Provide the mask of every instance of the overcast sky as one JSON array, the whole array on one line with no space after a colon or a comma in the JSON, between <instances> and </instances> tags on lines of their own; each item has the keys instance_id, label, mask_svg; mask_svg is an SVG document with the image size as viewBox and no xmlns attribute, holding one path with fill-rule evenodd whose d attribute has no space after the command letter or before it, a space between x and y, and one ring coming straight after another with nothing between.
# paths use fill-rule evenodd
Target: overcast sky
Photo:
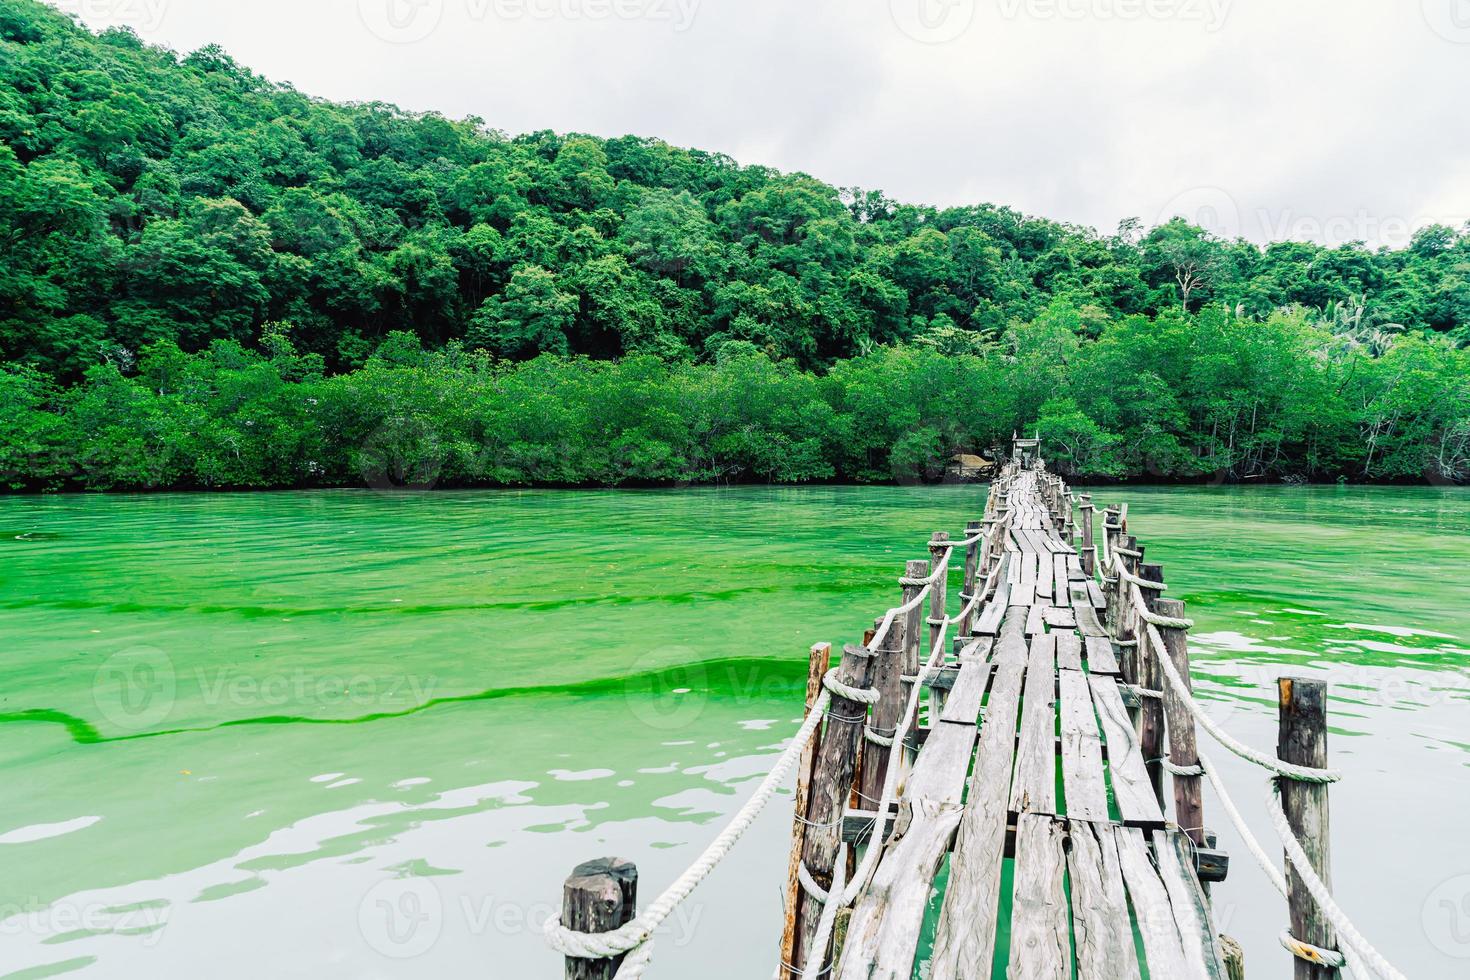
<instances>
[{"instance_id":1,"label":"overcast sky","mask_svg":"<svg viewBox=\"0 0 1470 980\"><path fill-rule=\"evenodd\" d=\"M1152 224L1177 212L1229 236L1402 244L1412 228L1434 220L1458 226L1470 218L1470 0L247 0L52 0L93 26L131 24L146 40L186 51L216 41L253 70L332 100L385 100L411 109L477 116L509 134L546 128L611 136L632 133L729 154L740 161L808 172L830 183L878 188L901 200L945 206L988 201L1110 232L1128 215Z\"/></svg>"}]
</instances>

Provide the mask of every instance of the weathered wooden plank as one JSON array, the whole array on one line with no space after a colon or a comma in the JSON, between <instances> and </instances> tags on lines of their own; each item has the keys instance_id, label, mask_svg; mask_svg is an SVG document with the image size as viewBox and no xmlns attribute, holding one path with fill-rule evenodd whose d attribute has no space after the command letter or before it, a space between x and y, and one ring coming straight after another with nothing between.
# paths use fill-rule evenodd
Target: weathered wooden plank
<instances>
[{"instance_id":1,"label":"weathered wooden plank","mask_svg":"<svg viewBox=\"0 0 1470 980\"><path fill-rule=\"evenodd\" d=\"M972 725L977 724L984 696L993 667L982 659L971 658L962 664L941 716L942 722Z\"/></svg>"},{"instance_id":2,"label":"weathered wooden plank","mask_svg":"<svg viewBox=\"0 0 1470 980\"><path fill-rule=\"evenodd\" d=\"M846 978L909 980L934 876L949 847L963 815L960 804L977 737L975 725L941 724L932 731L916 762L903 797L897 830L899 838L883 855L873 879L850 921L839 977Z\"/></svg>"},{"instance_id":3,"label":"weathered wooden plank","mask_svg":"<svg viewBox=\"0 0 1470 980\"><path fill-rule=\"evenodd\" d=\"M1107 605L1107 601L1099 585L1094 581L1089 580L1087 584L1093 607L1098 610L1106 609Z\"/></svg>"},{"instance_id":4,"label":"weathered wooden plank","mask_svg":"<svg viewBox=\"0 0 1470 980\"><path fill-rule=\"evenodd\" d=\"M1191 971L1214 980L1225 980L1225 970L1222 956L1218 947L1204 891L1193 871L1193 845L1188 837L1176 831L1155 831L1153 835L1154 851L1159 872L1169 898L1185 959Z\"/></svg>"},{"instance_id":5,"label":"weathered wooden plank","mask_svg":"<svg viewBox=\"0 0 1470 980\"><path fill-rule=\"evenodd\" d=\"M1054 595L1055 583L1055 564L1053 556L1047 551L1038 554L1038 570L1037 589L1038 603L1051 604Z\"/></svg>"},{"instance_id":6,"label":"weathered wooden plank","mask_svg":"<svg viewBox=\"0 0 1470 980\"><path fill-rule=\"evenodd\" d=\"M1151 785L1133 727L1114 678L1102 674L1089 677L1094 703L1106 742L1114 799L1124 822L1156 829L1163 826L1164 819Z\"/></svg>"},{"instance_id":7,"label":"weathered wooden plank","mask_svg":"<svg viewBox=\"0 0 1470 980\"><path fill-rule=\"evenodd\" d=\"M951 864L949 880L936 933L931 980L957 980L988 976L992 965L1000 902L1000 880L1005 847L1009 790L1015 751L1017 714L1026 667L1023 661L998 664L989 699L984 707L975 766Z\"/></svg>"},{"instance_id":8,"label":"weathered wooden plank","mask_svg":"<svg viewBox=\"0 0 1470 980\"><path fill-rule=\"evenodd\" d=\"M1016 565L1012 555L1006 554L1002 560L1005 567L998 578L998 583L995 595L987 602L975 627L975 633L993 635L998 631L1006 610L1013 585L1008 577L1010 572Z\"/></svg>"},{"instance_id":9,"label":"weathered wooden plank","mask_svg":"<svg viewBox=\"0 0 1470 980\"><path fill-rule=\"evenodd\" d=\"M979 636L966 641L960 648L956 657L961 666L972 660L983 662L989 662L994 643L994 636Z\"/></svg>"},{"instance_id":10,"label":"weathered wooden plank","mask_svg":"<svg viewBox=\"0 0 1470 980\"><path fill-rule=\"evenodd\" d=\"M963 816L961 805L922 798L912 803L907 829L883 856L865 893L854 911L847 930L838 977L842 980L910 980L934 877Z\"/></svg>"},{"instance_id":11,"label":"weathered wooden plank","mask_svg":"<svg viewBox=\"0 0 1470 980\"><path fill-rule=\"evenodd\" d=\"M974 725L940 724L931 731L908 779L904 795L905 799L929 799L957 803L961 801L975 746L977 731Z\"/></svg>"},{"instance_id":12,"label":"weathered wooden plank","mask_svg":"<svg viewBox=\"0 0 1470 980\"><path fill-rule=\"evenodd\" d=\"M1053 557L1053 604L1059 607L1071 606L1070 589L1066 560L1066 556L1058 554Z\"/></svg>"},{"instance_id":13,"label":"weathered wooden plank","mask_svg":"<svg viewBox=\"0 0 1470 980\"><path fill-rule=\"evenodd\" d=\"M1037 577L1038 573L1038 557L1034 552L1028 551L1021 555L1021 577L1018 587L1014 590L1012 601L1016 603L1029 605L1035 602Z\"/></svg>"},{"instance_id":14,"label":"weathered wooden plank","mask_svg":"<svg viewBox=\"0 0 1470 980\"><path fill-rule=\"evenodd\" d=\"M1107 821L1109 817L1101 744L1088 681L1085 675L1075 670L1059 670L1063 786L1066 810L1069 817L1092 821Z\"/></svg>"},{"instance_id":15,"label":"weathered wooden plank","mask_svg":"<svg viewBox=\"0 0 1470 980\"><path fill-rule=\"evenodd\" d=\"M1050 606L1043 609L1043 619L1048 626L1059 629L1071 630L1076 628L1077 624L1073 609L1066 607Z\"/></svg>"},{"instance_id":16,"label":"weathered wooden plank","mask_svg":"<svg viewBox=\"0 0 1470 980\"><path fill-rule=\"evenodd\" d=\"M1075 605L1073 611L1077 625L1077 629L1087 637L1107 637L1107 631L1099 619L1096 611L1089 605Z\"/></svg>"},{"instance_id":17,"label":"weathered wooden plank","mask_svg":"<svg viewBox=\"0 0 1470 980\"><path fill-rule=\"evenodd\" d=\"M1057 812L1055 784L1056 749L1055 744L1056 721L1055 700L1055 638L1049 634L1032 638L1029 654L1016 765L1010 796L1011 812L1053 814Z\"/></svg>"},{"instance_id":18,"label":"weathered wooden plank","mask_svg":"<svg viewBox=\"0 0 1470 980\"><path fill-rule=\"evenodd\" d=\"M1188 968L1167 893L1151 862L1142 832L1135 828L1115 827L1114 833L1125 883L1134 911L1139 932L1143 941L1146 963L1150 976L1177 980L1190 980L1199 976Z\"/></svg>"},{"instance_id":19,"label":"weathered wooden plank","mask_svg":"<svg viewBox=\"0 0 1470 980\"><path fill-rule=\"evenodd\" d=\"M1028 636L1035 636L1045 632L1045 612L1048 607L1039 603L1030 607L1025 629Z\"/></svg>"},{"instance_id":20,"label":"weathered wooden plank","mask_svg":"<svg viewBox=\"0 0 1470 980\"><path fill-rule=\"evenodd\" d=\"M1081 653L1082 649L1082 638L1072 632L1055 632L1054 636L1056 644L1057 666L1059 670L1072 670L1079 671L1083 669Z\"/></svg>"},{"instance_id":21,"label":"weathered wooden plank","mask_svg":"<svg viewBox=\"0 0 1470 980\"><path fill-rule=\"evenodd\" d=\"M1127 899L1115 840L1111 828L1074 819L1070 825L1071 846L1068 857L1078 980L1137 980L1140 975Z\"/></svg>"},{"instance_id":22,"label":"weathered wooden plank","mask_svg":"<svg viewBox=\"0 0 1470 980\"><path fill-rule=\"evenodd\" d=\"M1110 640L1103 636L1089 636L1085 638L1088 671L1093 674L1119 675L1120 671L1120 666Z\"/></svg>"},{"instance_id":23,"label":"weathered wooden plank","mask_svg":"<svg viewBox=\"0 0 1470 980\"><path fill-rule=\"evenodd\" d=\"M1064 832L1062 822L1046 816L1024 814L1018 819L1011 933L1011 951L1007 973L1008 980L1071 980L1071 946L1068 921L1068 908L1064 888L1066 861L1063 845Z\"/></svg>"},{"instance_id":24,"label":"weathered wooden plank","mask_svg":"<svg viewBox=\"0 0 1470 980\"><path fill-rule=\"evenodd\" d=\"M1025 631L1030 607L1012 606L1008 610L1001 626L992 657L993 662L1000 664L1011 663L1026 664L1028 656L1028 643Z\"/></svg>"}]
</instances>

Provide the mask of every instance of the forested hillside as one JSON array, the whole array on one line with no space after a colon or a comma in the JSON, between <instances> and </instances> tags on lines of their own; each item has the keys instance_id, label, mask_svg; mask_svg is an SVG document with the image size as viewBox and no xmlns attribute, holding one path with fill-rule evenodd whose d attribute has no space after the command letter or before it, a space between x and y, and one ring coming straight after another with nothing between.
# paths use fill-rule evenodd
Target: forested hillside
<instances>
[{"instance_id":1,"label":"forested hillside","mask_svg":"<svg viewBox=\"0 0 1470 980\"><path fill-rule=\"evenodd\" d=\"M499 133L482 122L321 101L256 76L213 47L185 55L146 46L125 30L93 35L33 0L0 0L0 442L0 478L15 488L336 485L420 476L488 484L927 478L956 450L982 449L1035 424L1080 475L1250 478L1463 479L1470 461L1470 231L1428 227L1404 250L1220 241L1179 219L1151 229L1129 221L1110 236L989 205L937 210L638 137Z\"/></svg>"}]
</instances>

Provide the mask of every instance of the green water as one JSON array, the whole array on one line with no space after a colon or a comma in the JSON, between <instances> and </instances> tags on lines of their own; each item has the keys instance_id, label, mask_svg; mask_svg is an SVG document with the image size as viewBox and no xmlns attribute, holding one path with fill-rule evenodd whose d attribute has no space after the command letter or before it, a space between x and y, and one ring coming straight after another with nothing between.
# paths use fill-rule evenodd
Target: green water
<instances>
[{"instance_id":1,"label":"green water","mask_svg":"<svg viewBox=\"0 0 1470 980\"><path fill-rule=\"evenodd\" d=\"M896 596L895 577L934 529L959 530L983 503L981 488L817 488L632 492L375 494L356 492L0 499L0 977L528 977L558 974L537 933L567 870L582 859L616 853L638 861L648 898L684 866L750 790L798 718L806 648L818 640L849 641ZM1199 623L1193 639L1200 690L1217 715L1258 746L1274 744L1273 678L1285 670L1334 682L1334 760L1350 774L1333 792L1335 869L1341 901L1411 976L1462 976L1470 969L1470 857L1460 826L1470 798L1470 494L1456 489L1109 490L1101 499L1129 501L1132 526ZM761 977L771 970L790 811L777 805L659 938L658 976ZM1216 890L1218 924L1246 944L1254 974L1287 968L1274 939L1285 913L1207 796L1207 816L1237 860L1230 881ZM1264 833L1264 782L1216 751L1248 815Z\"/></svg>"}]
</instances>

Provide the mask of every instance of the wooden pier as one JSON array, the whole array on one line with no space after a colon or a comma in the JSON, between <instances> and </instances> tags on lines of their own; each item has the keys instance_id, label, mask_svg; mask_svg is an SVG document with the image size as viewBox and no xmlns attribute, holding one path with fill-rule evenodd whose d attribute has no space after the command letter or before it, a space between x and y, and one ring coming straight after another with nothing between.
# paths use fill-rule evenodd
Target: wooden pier
<instances>
[{"instance_id":1,"label":"wooden pier","mask_svg":"<svg viewBox=\"0 0 1470 980\"><path fill-rule=\"evenodd\" d=\"M1002 974L1013 980L1239 979L1245 970L1239 947L1215 929L1210 890L1230 869L1206 827L1195 718L1222 737L1192 699L1183 603L1164 599L1164 571L1128 532L1127 507L1099 510L1044 469L1036 440L1018 440L1015 455L992 484L983 519L971 522L962 542L937 533L929 543L931 562L908 562L901 580L902 602L832 665L830 644L812 648L806 724L770 779L796 774L795 809L777 977L906 980L922 972L932 980L980 980ZM1327 784L1339 776L1326 767L1325 686L1311 681L1282 679L1279 757L1270 760L1242 745L1233 750L1273 772L1282 798L1281 818L1306 847L1273 882L1290 901L1282 942L1295 955L1296 977L1335 978L1344 960L1328 917L1297 872L1304 866L1319 885L1328 880ZM547 930L555 946L603 959L567 958L567 977L640 976L656 916L633 924L626 863L608 860L602 879L582 867L568 880L562 921ZM765 801L752 801L682 880L655 903L671 907L723 856ZM948 616L950 570L963 575L958 615ZM1382 976L1399 976L1353 931ZM622 930L599 952L595 933ZM615 955L642 959L617 973ZM616 907L600 908L587 895L605 894Z\"/></svg>"}]
</instances>

